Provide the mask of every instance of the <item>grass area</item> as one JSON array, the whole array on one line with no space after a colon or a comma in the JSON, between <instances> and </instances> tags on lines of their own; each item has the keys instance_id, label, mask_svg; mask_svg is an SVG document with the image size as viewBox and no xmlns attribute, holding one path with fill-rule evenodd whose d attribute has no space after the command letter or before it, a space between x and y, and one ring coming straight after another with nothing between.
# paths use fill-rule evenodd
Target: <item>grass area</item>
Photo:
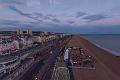
<instances>
[{"instance_id":1,"label":"grass area","mask_svg":"<svg viewBox=\"0 0 120 80\"><path fill-rule=\"evenodd\" d=\"M63 67L58 67L60 68L57 68L54 75L52 80L69 80L69 72L67 68Z\"/></svg>"}]
</instances>

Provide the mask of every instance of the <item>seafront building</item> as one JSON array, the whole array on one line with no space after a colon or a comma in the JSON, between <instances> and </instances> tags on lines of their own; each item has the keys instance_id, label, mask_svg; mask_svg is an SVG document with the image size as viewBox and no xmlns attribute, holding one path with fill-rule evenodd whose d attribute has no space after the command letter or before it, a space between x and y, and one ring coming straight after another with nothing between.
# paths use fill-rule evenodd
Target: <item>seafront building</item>
<instances>
[{"instance_id":1,"label":"seafront building","mask_svg":"<svg viewBox=\"0 0 120 80\"><path fill-rule=\"evenodd\" d=\"M6 73L8 73L17 68L20 64L20 62L19 57L15 56L0 56L0 78L2 76Z\"/></svg>"},{"instance_id":2,"label":"seafront building","mask_svg":"<svg viewBox=\"0 0 120 80\"><path fill-rule=\"evenodd\" d=\"M17 40L13 40L12 44L13 48L11 49L15 50L19 50L20 48L19 43L21 43Z\"/></svg>"},{"instance_id":3,"label":"seafront building","mask_svg":"<svg viewBox=\"0 0 120 80\"><path fill-rule=\"evenodd\" d=\"M54 33L46 32L37 33L37 35L34 35L32 31L30 29L26 31L26 32L19 29L18 29L16 33L17 34L14 34L10 36L4 35L0 36L0 55L4 55L8 53L12 50L12 51L16 51L24 49L28 47L32 47L33 46L35 42L40 43L42 43L43 45L43 43L54 39L58 37L58 35ZM63 35L59 36L62 37L63 37Z\"/></svg>"},{"instance_id":4,"label":"seafront building","mask_svg":"<svg viewBox=\"0 0 120 80\"><path fill-rule=\"evenodd\" d=\"M6 35L2 34L0 36L0 55L4 55L11 51L16 51L20 50L25 49L28 47L32 47L36 41L38 43L43 43L54 39L58 37L58 35L54 33L48 32L42 32L34 34L30 29L26 31L26 32L19 29L16 31L16 33L10 35Z\"/></svg>"},{"instance_id":5,"label":"seafront building","mask_svg":"<svg viewBox=\"0 0 120 80\"><path fill-rule=\"evenodd\" d=\"M18 51L26 50L26 49L34 47L36 45L35 43L43 44L43 43L51 41L58 38L59 36L56 34L48 32L43 32L35 34L30 30L28 30L25 32L26 31L16 30L18 31L14 34L8 36L6 35L0 35L0 77L7 73L9 73L13 70L14 70L20 65L22 60L25 60L27 56L30 56L28 55L32 53L30 52L21 53Z\"/></svg>"},{"instance_id":6,"label":"seafront building","mask_svg":"<svg viewBox=\"0 0 120 80\"><path fill-rule=\"evenodd\" d=\"M0 55L3 55L8 54L8 50L9 51L13 50L11 51L16 51L27 48L27 47L31 47L32 46L34 41L33 42L32 32L33 31L29 30L24 34L23 35L23 31L19 29L18 31L17 29L17 33L9 36L2 34L0 37Z\"/></svg>"},{"instance_id":7,"label":"seafront building","mask_svg":"<svg viewBox=\"0 0 120 80\"><path fill-rule=\"evenodd\" d=\"M12 40L11 40L10 36L5 36L1 35L0 38L0 55L6 53L7 53L7 55L12 47L12 43L11 45Z\"/></svg>"}]
</instances>

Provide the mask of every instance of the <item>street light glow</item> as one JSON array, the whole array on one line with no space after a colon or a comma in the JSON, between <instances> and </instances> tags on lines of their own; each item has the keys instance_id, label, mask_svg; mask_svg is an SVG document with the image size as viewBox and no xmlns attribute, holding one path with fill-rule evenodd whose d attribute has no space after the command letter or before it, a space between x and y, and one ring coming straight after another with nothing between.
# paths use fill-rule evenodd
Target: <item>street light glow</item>
<instances>
[{"instance_id":1,"label":"street light glow","mask_svg":"<svg viewBox=\"0 0 120 80\"><path fill-rule=\"evenodd\" d=\"M37 78L36 76L35 80L39 79Z\"/></svg>"}]
</instances>

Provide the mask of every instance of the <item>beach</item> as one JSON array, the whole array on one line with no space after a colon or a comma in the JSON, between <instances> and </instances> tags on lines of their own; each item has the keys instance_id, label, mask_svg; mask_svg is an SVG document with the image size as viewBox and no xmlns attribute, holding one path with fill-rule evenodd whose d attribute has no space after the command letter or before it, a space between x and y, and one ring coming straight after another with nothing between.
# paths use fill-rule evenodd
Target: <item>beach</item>
<instances>
[{"instance_id":1,"label":"beach","mask_svg":"<svg viewBox=\"0 0 120 80\"><path fill-rule=\"evenodd\" d=\"M93 57L94 57L95 61L95 69L86 69L76 68L72 68L73 70L74 79L77 80L120 80L120 69L119 71L120 65L120 61L119 63L120 57L118 57L114 55L113 55L109 52L108 52L103 49L100 49L102 48L96 46L89 41L85 39L84 39L81 37L76 35L75 34L67 45L67 47L80 47L84 49L87 55L89 55ZM70 52L73 54L74 54L74 52ZM79 52L75 52L78 53L79 55Z\"/></svg>"}]
</instances>

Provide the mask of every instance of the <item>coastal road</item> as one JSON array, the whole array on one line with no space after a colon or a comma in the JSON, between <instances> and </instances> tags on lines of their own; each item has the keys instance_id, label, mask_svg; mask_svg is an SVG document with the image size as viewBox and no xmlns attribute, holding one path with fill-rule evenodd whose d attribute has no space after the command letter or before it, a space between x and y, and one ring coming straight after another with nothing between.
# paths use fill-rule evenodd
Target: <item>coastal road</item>
<instances>
[{"instance_id":1,"label":"coastal road","mask_svg":"<svg viewBox=\"0 0 120 80\"><path fill-rule=\"evenodd\" d=\"M11 54L11 56L20 56L21 59L27 58L28 55L30 57L31 54L31 58L33 55L39 52L41 52L42 51L45 53L48 47L49 48L53 44L54 45L55 43L53 42L52 43L48 43L48 42L40 46L39 44L38 46L31 47L21 51L18 51L18 52ZM17 69L11 72L10 74L4 77L3 80L11 80L12 79L13 80L13 78L15 78L15 76L18 76L19 74L23 74L28 68L30 68L30 66L34 65L35 63L38 63L33 61L32 59L29 61L25 59L25 60L23 60L24 61L24 63L21 63L21 66L18 67ZM18 77L17 78L16 80L18 80ZM26 70L24 70L25 68ZM47 58L47 57L44 57ZM21 75L19 76L20 77ZM49 41L50 42L50 41ZM43 51L44 50L44 51ZM48 52L48 51L47 51ZM27 68L27 69L26 69Z\"/></svg>"},{"instance_id":2,"label":"coastal road","mask_svg":"<svg viewBox=\"0 0 120 80\"><path fill-rule=\"evenodd\" d=\"M32 80L34 80L35 77L40 78L42 78L42 80L49 80L52 75L52 67L54 64L56 60L60 50L62 46L62 44L66 43L66 40L60 43L58 42L61 40L55 40L54 43L52 41L53 46L52 49L49 48L44 50L45 51L42 51L38 52L43 54L43 56L41 56L36 59L35 60L34 65L30 67L28 71L24 71L26 72L23 74L22 73L23 76L20 77L22 78L19 78L19 80L29 80L27 79ZM52 54L48 54L51 52L49 51L52 51ZM46 74L49 74L49 76L46 76ZM15 80L18 80L18 77L17 79ZM50 73L47 73L48 72Z\"/></svg>"},{"instance_id":3,"label":"coastal road","mask_svg":"<svg viewBox=\"0 0 120 80\"><path fill-rule=\"evenodd\" d=\"M35 77L36 78L38 79L36 80L50 80L52 76L53 71L53 67L57 59L57 58L61 51L63 47L65 47L67 43L68 43L70 38L66 39L63 39L61 43L57 43L56 48L52 50L52 54L50 56L45 62L44 64L45 64L43 67Z\"/></svg>"}]
</instances>

